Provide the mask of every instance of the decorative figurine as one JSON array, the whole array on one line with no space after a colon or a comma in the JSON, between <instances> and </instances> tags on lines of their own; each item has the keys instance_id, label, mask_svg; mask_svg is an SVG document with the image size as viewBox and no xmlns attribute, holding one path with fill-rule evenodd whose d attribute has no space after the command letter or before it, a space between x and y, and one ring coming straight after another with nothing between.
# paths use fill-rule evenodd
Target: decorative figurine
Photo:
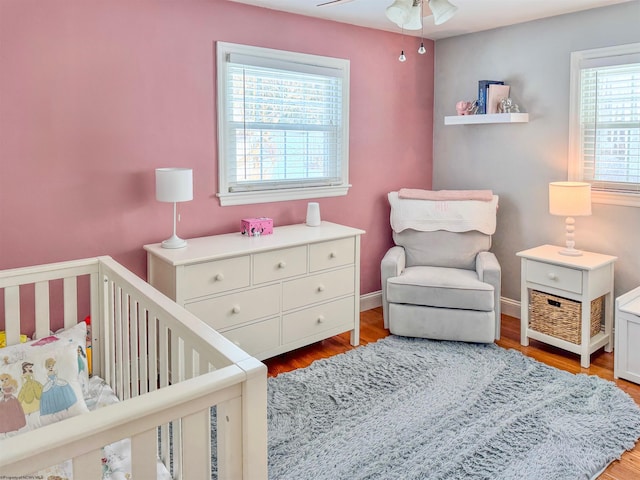
<instances>
[{"instance_id":1,"label":"decorative figurine","mask_svg":"<svg viewBox=\"0 0 640 480\"><path fill-rule=\"evenodd\" d=\"M469 108L471 107L471 102L465 101L460 101L456 103L456 110L458 115L468 115Z\"/></svg>"},{"instance_id":2,"label":"decorative figurine","mask_svg":"<svg viewBox=\"0 0 640 480\"><path fill-rule=\"evenodd\" d=\"M498 113L520 113L519 106L510 98L503 98L500 102L498 108Z\"/></svg>"}]
</instances>

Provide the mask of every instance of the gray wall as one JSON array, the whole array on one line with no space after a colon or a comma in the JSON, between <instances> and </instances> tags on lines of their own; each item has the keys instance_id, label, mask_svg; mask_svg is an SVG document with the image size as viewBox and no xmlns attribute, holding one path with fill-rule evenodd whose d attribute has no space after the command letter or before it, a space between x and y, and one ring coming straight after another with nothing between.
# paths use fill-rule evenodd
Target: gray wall
<instances>
[{"instance_id":1,"label":"gray wall","mask_svg":"<svg viewBox=\"0 0 640 480\"><path fill-rule=\"evenodd\" d=\"M564 219L548 214L548 182L567 179L570 53L574 51L635 42L640 42L640 1L625 3L437 41L435 48L434 162L433 189L489 188L500 196L497 231L494 237L493 249L503 268L502 296L520 301L520 262L515 252L547 243L563 245L565 240ZM615 283L616 296L640 285L640 208L593 204L593 216L576 218L576 248L617 256ZM482 79L503 80L511 86L511 96L530 117L529 123L445 126L443 116L455 114L455 103L460 100L474 100L477 96L477 82Z\"/></svg>"}]
</instances>

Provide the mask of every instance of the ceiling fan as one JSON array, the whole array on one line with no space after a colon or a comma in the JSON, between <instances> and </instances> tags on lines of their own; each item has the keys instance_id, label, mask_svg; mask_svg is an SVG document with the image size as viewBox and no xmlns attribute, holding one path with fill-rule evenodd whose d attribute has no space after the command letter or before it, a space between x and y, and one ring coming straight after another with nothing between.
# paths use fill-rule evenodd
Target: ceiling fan
<instances>
[{"instance_id":1,"label":"ceiling fan","mask_svg":"<svg viewBox=\"0 0 640 480\"><path fill-rule=\"evenodd\" d=\"M422 28L422 7L424 2L426 2L434 18L434 24L439 25L450 19L456 12L458 8L447 0L395 0L386 10L386 14L387 18L403 29L412 30L417 30ZM318 4L317 7L334 6L350 2L354 0L331 0Z\"/></svg>"}]
</instances>

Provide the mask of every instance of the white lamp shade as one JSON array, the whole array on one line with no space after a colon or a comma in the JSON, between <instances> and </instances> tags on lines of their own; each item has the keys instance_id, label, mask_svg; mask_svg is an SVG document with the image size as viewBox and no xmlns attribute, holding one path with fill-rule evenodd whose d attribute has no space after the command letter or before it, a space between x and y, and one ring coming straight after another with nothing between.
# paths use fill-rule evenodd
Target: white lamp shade
<instances>
[{"instance_id":1,"label":"white lamp shade","mask_svg":"<svg viewBox=\"0 0 640 480\"><path fill-rule=\"evenodd\" d=\"M577 216L586 216L591 215L591 184L582 182L553 182L549 184L549 210L552 215L566 216L570 217Z\"/></svg>"},{"instance_id":2,"label":"white lamp shade","mask_svg":"<svg viewBox=\"0 0 640 480\"><path fill-rule=\"evenodd\" d=\"M421 5L419 4L416 6L412 6L408 17L402 27L406 30L420 30L422 27L421 9Z\"/></svg>"},{"instance_id":3,"label":"white lamp shade","mask_svg":"<svg viewBox=\"0 0 640 480\"><path fill-rule=\"evenodd\" d=\"M444 23L453 17L453 15L457 12L458 8L454 5L448 2L448 0L429 0L429 8L433 14L434 20L434 25L439 25Z\"/></svg>"},{"instance_id":4,"label":"white lamp shade","mask_svg":"<svg viewBox=\"0 0 640 480\"><path fill-rule=\"evenodd\" d=\"M193 200L193 173L192 169L184 168L160 168L155 170L156 174L156 200L163 202L181 202Z\"/></svg>"},{"instance_id":5,"label":"white lamp shade","mask_svg":"<svg viewBox=\"0 0 640 480\"><path fill-rule=\"evenodd\" d=\"M409 19L410 14L413 6L413 0L395 0L393 4L388 7L385 12L387 18L400 27L402 27Z\"/></svg>"}]
</instances>

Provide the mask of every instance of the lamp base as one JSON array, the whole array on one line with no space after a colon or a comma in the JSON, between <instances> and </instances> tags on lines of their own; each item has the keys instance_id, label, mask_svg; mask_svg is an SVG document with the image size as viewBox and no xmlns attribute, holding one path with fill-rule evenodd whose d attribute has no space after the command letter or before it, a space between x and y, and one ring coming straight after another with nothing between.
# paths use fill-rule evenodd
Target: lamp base
<instances>
[{"instance_id":1,"label":"lamp base","mask_svg":"<svg viewBox=\"0 0 640 480\"><path fill-rule=\"evenodd\" d=\"M178 236L174 234L173 236L168 239L163 241L161 245L163 249L164 248L174 249L186 247L187 243L187 241L178 237Z\"/></svg>"},{"instance_id":2,"label":"lamp base","mask_svg":"<svg viewBox=\"0 0 640 480\"><path fill-rule=\"evenodd\" d=\"M558 251L558 253L562 255L573 256L579 256L583 255L583 252L574 248L565 248L563 249Z\"/></svg>"}]
</instances>

